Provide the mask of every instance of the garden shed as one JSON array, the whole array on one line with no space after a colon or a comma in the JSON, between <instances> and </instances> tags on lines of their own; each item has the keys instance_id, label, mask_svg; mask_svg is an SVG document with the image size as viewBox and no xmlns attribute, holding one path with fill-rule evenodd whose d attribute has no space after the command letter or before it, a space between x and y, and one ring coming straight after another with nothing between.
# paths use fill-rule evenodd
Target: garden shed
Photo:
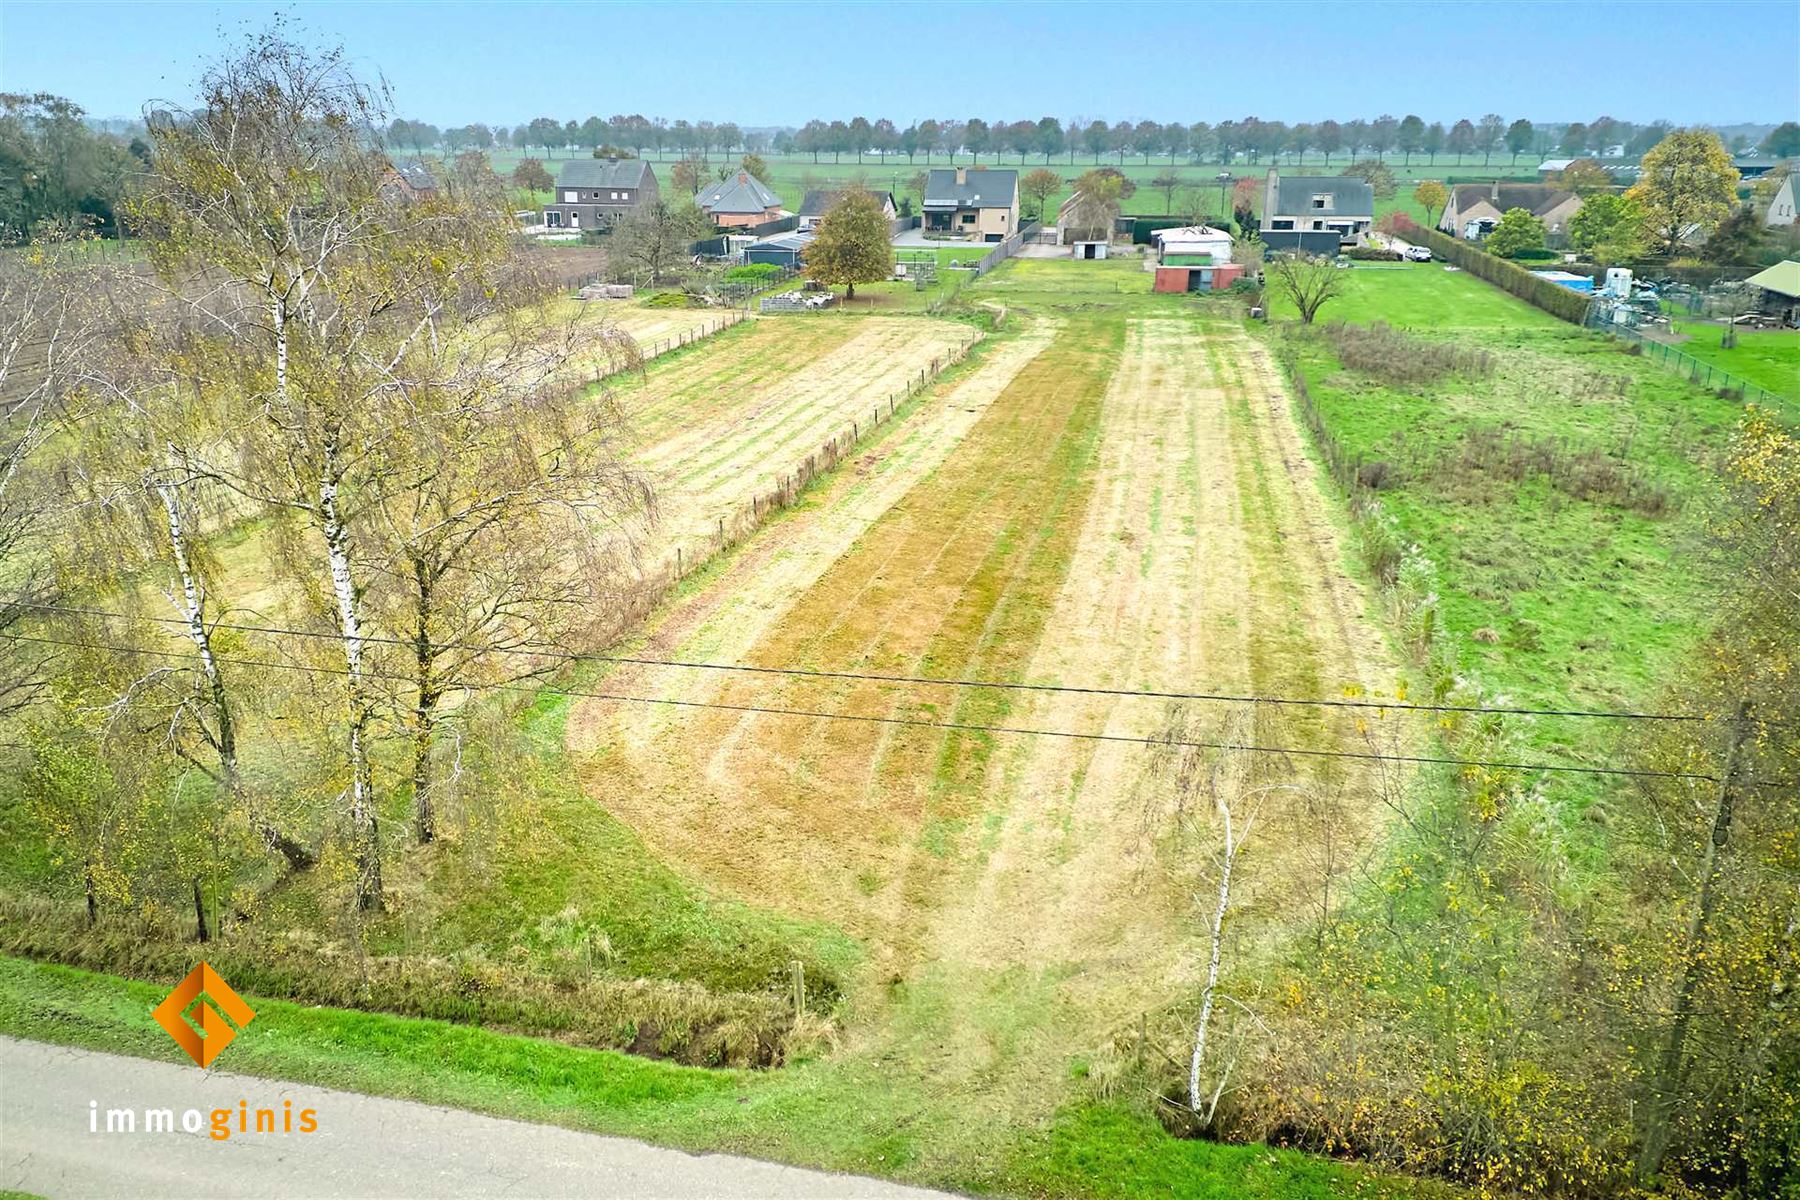
<instances>
[{"instance_id":1,"label":"garden shed","mask_svg":"<svg viewBox=\"0 0 1800 1200\"><path fill-rule=\"evenodd\" d=\"M1091 240L1079 240L1072 243L1072 257L1077 259L1096 260L1102 260L1108 258L1109 243L1105 241Z\"/></svg>"},{"instance_id":2,"label":"garden shed","mask_svg":"<svg viewBox=\"0 0 1800 1200\"><path fill-rule=\"evenodd\" d=\"M1780 317L1784 324L1792 326L1800 323L1800 261L1784 260L1750 277L1745 283L1760 290L1760 312Z\"/></svg>"},{"instance_id":3,"label":"garden shed","mask_svg":"<svg viewBox=\"0 0 1800 1200\"><path fill-rule=\"evenodd\" d=\"M1222 263L1191 265L1164 265L1156 267L1153 291L1170 293L1226 290L1236 281L1244 276L1245 267L1241 264Z\"/></svg>"},{"instance_id":4,"label":"garden shed","mask_svg":"<svg viewBox=\"0 0 1800 1200\"><path fill-rule=\"evenodd\" d=\"M802 264L805 249L815 236L809 232L789 232L762 239L752 243L744 250L743 255L745 264L762 263L797 268Z\"/></svg>"},{"instance_id":5,"label":"garden shed","mask_svg":"<svg viewBox=\"0 0 1800 1200\"><path fill-rule=\"evenodd\" d=\"M1229 233L1209 226L1200 225L1176 227L1153 231L1150 238L1158 245L1158 262L1167 265L1216 265L1230 262L1232 247L1232 239Z\"/></svg>"}]
</instances>

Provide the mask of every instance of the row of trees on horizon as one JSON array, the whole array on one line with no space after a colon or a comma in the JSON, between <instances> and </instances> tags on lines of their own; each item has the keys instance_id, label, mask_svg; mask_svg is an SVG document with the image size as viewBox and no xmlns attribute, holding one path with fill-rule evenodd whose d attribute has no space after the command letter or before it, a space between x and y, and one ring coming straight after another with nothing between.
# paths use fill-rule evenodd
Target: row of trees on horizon
<instances>
[{"instance_id":1,"label":"row of trees on horizon","mask_svg":"<svg viewBox=\"0 0 1800 1200\"><path fill-rule=\"evenodd\" d=\"M1592 121L1542 126L1490 112L1478 118L1428 123L1416 115L1294 123L1249 117L1216 123L1063 121L1047 116L1036 120L928 119L900 128L890 119L811 120L797 130L755 131L727 122L650 119L638 114L564 121L544 116L513 128L478 123L442 129L423 121L395 118L386 129L386 143L393 150L541 148L550 156L609 149L638 154L673 152L679 155L745 152L841 157L942 156L1043 158L1090 156L1094 159L1135 157L1229 161L1241 155L1252 161L1278 160L1280 156L1402 155L1408 164L1417 155L1434 164L1440 155L1493 157L1562 152L1571 157L1617 153L1639 157L1675 128L1667 120L1640 124L1602 116ZM1756 148L1780 158L1800 153L1800 124L1788 122L1775 128ZM1741 133L1727 143L1735 154L1753 148Z\"/></svg>"}]
</instances>

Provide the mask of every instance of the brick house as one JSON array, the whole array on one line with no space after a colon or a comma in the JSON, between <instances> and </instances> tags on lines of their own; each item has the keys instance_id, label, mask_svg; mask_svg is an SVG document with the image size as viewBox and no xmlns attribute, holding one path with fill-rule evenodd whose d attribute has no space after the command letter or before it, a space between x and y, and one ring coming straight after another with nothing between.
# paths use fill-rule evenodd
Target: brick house
<instances>
[{"instance_id":1,"label":"brick house","mask_svg":"<svg viewBox=\"0 0 1800 1200\"><path fill-rule=\"evenodd\" d=\"M954 235L973 241L1000 242L1019 228L1018 172L1013 170L992 170L979 167L957 167L930 169L923 197L923 228L925 232Z\"/></svg>"},{"instance_id":2,"label":"brick house","mask_svg":"<svg viewBox=\"0 0 1800 1200\"><path fill-rule=\"evenodd\" d=\"M741 169L723 180L702 188L696 197L697 205L721 228L742 228L756 226L784 216L779 197L763 182Z\"/></svg>"},{"instance_id":3,"label":"brick house","mask_svg":"<svg viewBox=\"0 0 1800 1200\"><path fill-rule=\"evenodd\" d=\"M550 203L544 209L545 227L576 230L603 228L642 205L659 199L659 187L654 171L648 163L639 159L570 159L562 164Z\"/></svg>"}]
</instances>

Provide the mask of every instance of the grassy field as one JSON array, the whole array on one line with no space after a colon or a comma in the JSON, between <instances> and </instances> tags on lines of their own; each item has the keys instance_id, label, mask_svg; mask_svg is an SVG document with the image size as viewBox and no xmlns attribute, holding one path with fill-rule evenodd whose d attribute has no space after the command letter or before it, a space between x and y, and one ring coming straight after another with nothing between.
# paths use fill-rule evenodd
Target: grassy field
<instances>
[{"instance_id":1,"label":"grassy field","mask_svg":"<svg viewBox=\"0 0 1800 1200\"><path fill-rule=\"evenodd\" d=\"M400 905L362 930L368 952L550 969L565 925L600 941L604 975L689 980L722 991L775 991L797 959L833 1021L812 1059L758 1074L691 1071L465 1028L267 1002L233 1066L651 1137L985 1191L1066 1196L1405 1194L1402 1185L1295 1155L1169 1139L1135 1087L1119 1102L1087 1080L1115 1069L1117 1030L1191 996L1200 949L1191 904L1195 866L1164 846L1160 799L1142 807L1151 751L1131 746L579 699L552 692L487 726L474 772L494 781L493 795L452 815L465 832L389 866ZM1153 294L1136 264L1016 261L967 289L965 301L1006 310L1002 327L760 531L690 577L624 646L652 657L1150 688L1184 684L1306 692L1391 686L1397 670L1360 588L1347 576L1268 355L1221 307ZM721 497L757 487L824 429L887 394L886 378L968 341L969 322L825 314L758 321L657 362L619 397L635 421L636 453L669 487L671 526L703 525ZM591 667L569 682L645 698L1150 736L1172 717L1162 702L738 676L643 666ZM12 962L0 970L4 1028L140 1053L165 1051L138 1011L148 986ZM1287 924L1288 864L1274 853L1255 867L1241 937L1273 946ZM264 900L262 926L330 927L330 891L292 885ZM1334 720L1264 714L1255 736L1319 742L1349 736ZM1376 835L1374 814L1356 813L1352 841ZM1284 814L1270 814L1271 845L1283 844Z\"/></svg>"},{"instance_id":2,"label":"grassy field","mask_svg":"<svg viewBox=\"0 0 1800 1200\"><path fill-rule=\"evenodd\" d=\"M1573 328L1478 280L1434 265L1347 271L1347 291L1324 308L1319 321L1382 322L1491 355L1492 373L1480 377L1454 375L1417 388L1391 386L1342 366L1324 336L1298 337L1291 344L1331 434L1348 454L1389 468L1379 498L1403 542L1417 543L1438 570L1444 625L1456 636L1464 663L1492 688L1524 704L1617 707L1649 703L1708 625L1716 581L1692 567L1691 556L1705 518L1713 462L1741 411L1741 405L1693 386L1671 371L1624 353L1624 343ZM1545 718L1521 728L1536 749L1575 761L1604 762L1613 743L1599 731ZM1588 786L1553 782L1551 787L1589 796ZM1523 456L1535 463L1516 479L1513 464Z\"/></svg>"},{"instance_id":3,"label":"grassy field","mask_svg":"<svg viewBox=\"0 0 1800 1200\"><path fill-rule=\"evenodd\" d=\"M1800 330L1738 331L1736 347L1727 349L1720 344L1724 327L1714 323L1687 321L1677 318L1672 321L1673 332L1686 339L1675 344L1679 350L1749 381L1790 400L1800 401Z\"/></svg>"}]
</instances>

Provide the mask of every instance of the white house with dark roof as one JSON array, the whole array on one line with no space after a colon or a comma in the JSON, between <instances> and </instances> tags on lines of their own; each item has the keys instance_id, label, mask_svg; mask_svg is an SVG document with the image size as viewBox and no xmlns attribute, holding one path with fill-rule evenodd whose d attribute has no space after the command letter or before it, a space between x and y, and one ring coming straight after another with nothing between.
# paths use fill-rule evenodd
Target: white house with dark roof
<instances>
[{"instance_id":1,"label":"white house with dark roof","mask_svg":"<svg viewBox=\"0 0 1800 1200\"><path fill-rule=\"evenodd\" d=\"M640 159L569 159L561 165L550 203L544 208L544 223L547 228L576 230L602 228L643 204L654 203L659 197L659 185L650 164Z\"/></svg>"},{"instance_id":2,"label":"white house with dark roof","mask_svg":"<svg viewBox=\"0 0 1800 1200\"><path fill-rule=\"evenodd\" d=\"M1258 236L1271 249L1297 249L1312 253L1334 253L1342 246L1355 244L1373 225L1373 191L1368 182L1352 176L1283 176L1273 167L1267 172Z\"/></svg>"},{"instance_id":3,"label":"white house with dark roof","mask_svg":"<svg viewBox=\"0 0 1800 1200\"><path fill-rule=\"evenodd\" d=\"M1014 170L987 169L979 167L935 168L929 171L922 204L924 232L956 236L975 241L1000 242L1019 228L1018 172Z\"/></svg>"},{"instance_id":4,"label":"white house with dark roof","mask_svg":"<svg viewBox=\"0 0 1800 1200\"><path fill-rule=\"evenodd\" d=\"M779 197L759 179L745 171L739 170L724 179L703 187L695 198L698 205L720 228L749 227L782 217L784 213Z\"/></svg>"}]
</instances>

